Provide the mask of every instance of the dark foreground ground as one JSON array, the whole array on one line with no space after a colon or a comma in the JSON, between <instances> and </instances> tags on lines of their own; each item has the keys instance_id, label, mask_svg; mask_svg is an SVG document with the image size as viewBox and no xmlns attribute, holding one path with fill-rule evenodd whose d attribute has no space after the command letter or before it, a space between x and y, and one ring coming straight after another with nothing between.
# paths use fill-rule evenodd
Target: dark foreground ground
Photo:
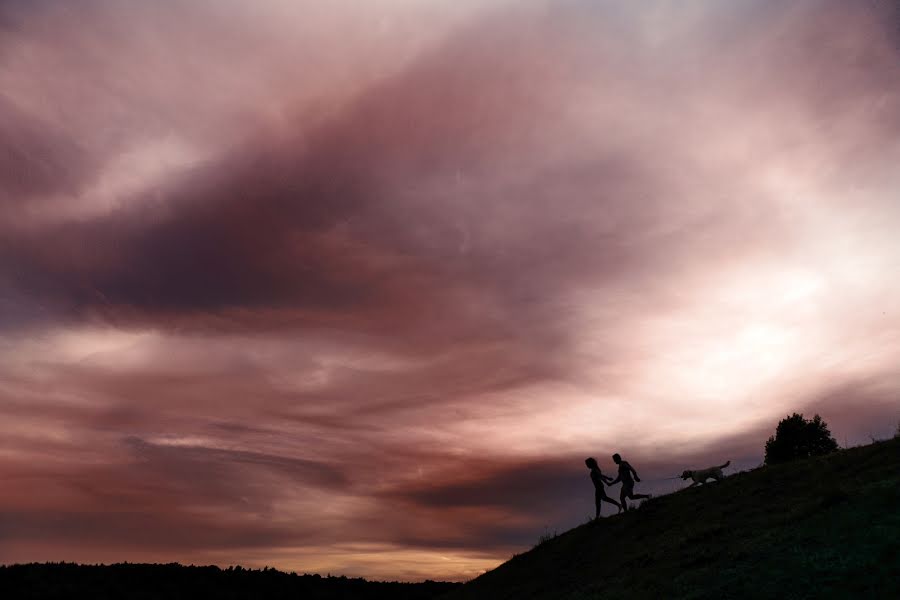
<instances>
[{"instance_id":1,"label":"dark foreground ground","mask_svg":"<svg viewBox=\"0 0 900 600\"><path fill-rule=\"evenodd\" d=\"M194 567L175 564L161 565L147 564L82 565L54 563L0 566L0 599L90 599L95 600L206 599L228 600L232 599L351 600L383 599L420 600L432 599L456 588L459 584L427 581L423 583L371 582L363 579L290 574L274 570L220 569L213 566Z\"/></svg>"},{"instance_id":2,"label":"dark foreground ground","mask_svg":"<svg viewBox=\"0 0 900 600\"><path fill-rule=\"evenodd\" d=\"M489 599L527 599L750 598L900 598L900 438L817 458L732 475L721 483L681 491L646 502L639 510L589 523L543 543L448 594L444 600Z\"/></svg>"}]
</instances>

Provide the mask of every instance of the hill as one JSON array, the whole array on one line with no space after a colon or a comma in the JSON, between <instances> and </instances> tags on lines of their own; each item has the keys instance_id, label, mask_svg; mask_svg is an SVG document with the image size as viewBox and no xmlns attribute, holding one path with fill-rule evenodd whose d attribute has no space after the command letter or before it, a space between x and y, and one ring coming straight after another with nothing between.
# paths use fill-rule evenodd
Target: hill
<instances>
[{"instance_id":1,"label":"hill","mask_svg":"<svg viewBox=\"0 0 900 600\"><path fill-rule=\"evenodd\" d=\"M18 599L58 599L89 598L93 600L148 599L173 600L182 599L215 598L219 600L275 599L358 600L390 598L400 600L428 600L455 588L460 584L428 581L421 583L376 582L355 578L289 574L273 569L252 570L239 567L223 569L213 566L183 566L179 564L142 564L82 565L67 563L48 563L0 566L0 588L3 598Z\"/></svg>"},{"instance_id":2,"label":"hill","mask_svg":"<svg viewBox=\"0 0 900 600\"><path fill-rule=\"evenodd\" d=\"M585 524L547 541L448 594L444 600L484 598L508 599L727 598L864 598L900 597L900 438L820 457L734 474L720 483L684 490L649 500L638 510Z\"/></svg>"}]
</instances>

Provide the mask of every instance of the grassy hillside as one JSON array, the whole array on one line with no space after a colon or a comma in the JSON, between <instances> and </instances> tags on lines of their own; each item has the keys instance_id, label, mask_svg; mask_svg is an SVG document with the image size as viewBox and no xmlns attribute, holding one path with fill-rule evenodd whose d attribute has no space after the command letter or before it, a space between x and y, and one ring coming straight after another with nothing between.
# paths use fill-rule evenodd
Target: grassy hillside
<instances>
[{"instance_id":1,"label":"grassy hillside","mask_svg":"<svg viewBox=\"0 0 900 600\"><path fill-rule=\"evenodd\" d=\"M896 439L825 456L733 475L721 483L681 491L646 502L639 510L589 523L543 543L445 596L447 600L474 598L508 599L725 598L900 598L900 440Z\"/></svg>"}]
</instances>

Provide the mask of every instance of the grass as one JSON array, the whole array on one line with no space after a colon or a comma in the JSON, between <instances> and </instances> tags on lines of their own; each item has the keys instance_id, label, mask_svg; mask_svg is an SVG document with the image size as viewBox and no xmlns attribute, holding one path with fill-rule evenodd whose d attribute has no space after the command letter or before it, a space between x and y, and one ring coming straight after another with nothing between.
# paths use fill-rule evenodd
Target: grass
<instances>
[{"instance_id":1,"label":"grass","mask_svg":"<svg viewBox=\"0 0 900 600\"><path fill-rule=\"evenodd\" d=\"M552 533L548 531L543 534L539 537L538 541L535 547L537 547L547 543L559 536L558 532L555 529Z\"/></svg>"},{"instance_id":2,"label":"grass","mask_svg":"<svg viewBox=\"0 0 900 600\"><path fill-rule=\"evenodd\" d=\"M446 600L474 598L556 599L677 598L785 598L900 597L900 438L832 454L732 475L721 483L681 491L644 502L639 510L592 522L549 539L447 595Z\"/></svg>"}]
</instances>

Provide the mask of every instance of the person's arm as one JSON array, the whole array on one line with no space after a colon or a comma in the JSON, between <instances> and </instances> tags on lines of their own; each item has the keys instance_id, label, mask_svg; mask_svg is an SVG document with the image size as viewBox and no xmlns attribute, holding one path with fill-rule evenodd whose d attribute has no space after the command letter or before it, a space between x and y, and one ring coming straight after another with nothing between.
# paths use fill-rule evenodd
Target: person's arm
<instances>
[{"instance_id":1,"label":"person's arm","mask_svg":"<svg viewBox=\"0 0 900 600\"><path fill-rule=\"evenodd\" d=\"M621 480L621 473L619 473L619 474L615 480L611 481L610 481L608 485L613 485L620 482Z\"/></svg>"},{"instance_id":2,"label":"person's arm","mask_svg":"<svg viewBox=\"0 0 900 600\"><path fill-rule=\"evenodd\" d=\"M602 480L608 485L611 485L613 482L612 478L608 476L604 475L601 475Z\"/></svg>"},{"instance_id":3,"label":"person's arm","mask_svg":"<svg viewBox=\"0 0 900 600\"><path fill-rule=\"evenodd\" d=\"M640 482L641 481L635 469L629 464L629 468L631 471L633 475L636 482Z\"/></svg>"}]
</instances>

